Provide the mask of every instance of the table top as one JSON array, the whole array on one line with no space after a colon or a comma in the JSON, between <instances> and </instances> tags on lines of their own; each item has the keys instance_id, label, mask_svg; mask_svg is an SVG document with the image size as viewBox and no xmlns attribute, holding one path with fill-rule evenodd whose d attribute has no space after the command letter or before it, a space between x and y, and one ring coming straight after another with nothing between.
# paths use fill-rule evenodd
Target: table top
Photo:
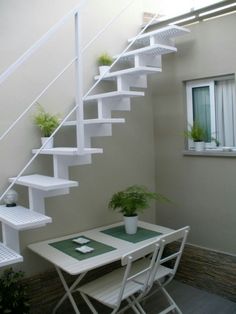
<instances>
[{"instance_id":1,"label":"table top","mask_svg":"<svg viewBox=\"0 0 236 314\"><path fill-rule=\"evenodd\" d=\"M77 275L81 273L86 272L104 265L120 260L123 255L131 251L149 243L155 239L152 238L136 243L129 242L106 234L100 231L110 228L118 226L123 224L123 222L119 222L111 225L104 226L97 228L77 233L32 244L27 247L31 250L56 266L68 273L72 275ZM82 260L78 260L66 254L50 245L51 243L81 236L81 235L100 242L115 248L115 250L99 255ZM168 234L174 230L168 228L157 225L139 221L138 226L150 230L159 232L163 234Z\"/></svg>"}]
</instances>

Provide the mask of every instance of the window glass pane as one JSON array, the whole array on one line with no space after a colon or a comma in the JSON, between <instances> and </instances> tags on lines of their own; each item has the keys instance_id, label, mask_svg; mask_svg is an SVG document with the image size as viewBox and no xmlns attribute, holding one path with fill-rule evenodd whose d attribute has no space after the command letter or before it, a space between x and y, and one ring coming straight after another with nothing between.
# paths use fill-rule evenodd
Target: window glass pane
<instances>
[{"instance_id":1,"label":"window glass pane","mask_svg":"<svg viewBox=\"0 0 236 314\"><path fill-rule=\"evenodd\" d=\"M202 87L195 87L192 89L193 109L193 120L201 125L201 127L205 129L206 137L206 142L211 142L211 126L210 105L210 91L209 86L204 86Z\"/></svg>"}]
</instances>

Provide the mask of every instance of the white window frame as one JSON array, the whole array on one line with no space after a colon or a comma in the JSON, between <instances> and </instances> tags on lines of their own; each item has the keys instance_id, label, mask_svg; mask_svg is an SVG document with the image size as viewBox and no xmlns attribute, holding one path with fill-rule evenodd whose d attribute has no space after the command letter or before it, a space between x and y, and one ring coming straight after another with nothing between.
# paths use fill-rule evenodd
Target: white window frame
<instances>
[{"instance_id":1,"label":"white window frame","mask_svg":"<svg viewBox=\"0 0 236 314\"><path fill-rule=\"evenodd\" d=\"M193 126L193 101L192 92L193 88L202 87L209 87L210 95L210 110L211 130L211 135L213 138L216 137L216 125L215 104L215 84L214 80L200 80L196 81L190 81L186 83L186 88L187 108L187 114L188 130L192 124ZM214 140L210 142L205 144L206 149L207 148L211 148L215 147L215 142ZM194 147L194 143L190 138L188 141L188 148L190 149Z\"/></svg>"}]
</instances>

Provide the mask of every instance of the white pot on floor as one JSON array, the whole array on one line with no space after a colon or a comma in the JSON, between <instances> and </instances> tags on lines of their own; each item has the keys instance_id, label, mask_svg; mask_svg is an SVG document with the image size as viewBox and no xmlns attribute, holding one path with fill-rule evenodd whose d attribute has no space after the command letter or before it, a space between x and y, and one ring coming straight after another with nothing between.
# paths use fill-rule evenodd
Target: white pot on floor
<instances>
[{"instance_id":1,"label":"white pot on floor","mask_svg":"<svg viewBox=\"0 0 236 314\"><path fill-rule=\"evenodd\" d=\"M124 218L125 230L127 234L135 234L137 232L138 220L138 215L134 216L123 216Z\"/></svg>"}]
</instances>

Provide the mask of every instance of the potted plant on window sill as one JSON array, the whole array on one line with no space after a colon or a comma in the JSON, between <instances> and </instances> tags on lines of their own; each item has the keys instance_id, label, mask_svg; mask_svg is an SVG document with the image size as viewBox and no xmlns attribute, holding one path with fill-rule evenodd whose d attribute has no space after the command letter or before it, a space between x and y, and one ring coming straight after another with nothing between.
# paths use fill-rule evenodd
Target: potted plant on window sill
<instances>
[{"instance_id":1,"label":"potted plant on window sill","mask_svg":"<svg viewBox=\"0 0 236 314\"><path fill-rule=\"evenodd\" d=\"M149 191L145 186L134 185L129 187L122 191L116 192L112 197L109 203L109 208L113 210L117 210L122 213L124 218L125 228L127 234L135 234L137 230L138 220L138 213L141 212L149 207L152 200L169 201L163 195L152 192Z\"/></svg>"},{"instance_id":2,"label":"potted plant on window sill","mask_svg":"<svg viewBox=\"0 0 236 314\"><path fill-rule=\"evenodd\" d=\"M98 62L99 70L100 75L102 75L106 72L109 72L110 67L113 62L113 61L112 57L108 54L106 53L104 53L98 57L98 61L96 62Z\"/></svg>"},{"instance_id":3,"label":"potted plant on window sill","mask_svg":"<svg viewBox=\"0 0 236 314\"><path fill-rule=\"evenodd\" d=\"M34 123L38 126L41 131L42 135L41 139L42 145L45 143L59 125L60 123L60 121L58 115L53 115L45 111L43 107L40 104L38 108L38 112L34 117ZM45 149L49 149L53 147L53 143L54 141L53 136L47 143L44 147Z\"/></svg>"},{"instance_id":4,"label":"potted plant on window sill","mask_svg":"<svg viewBox=\"0 0 236 314\"><path fill-rule=\"evenodd\" d=\"M192 124L194 125L190 125L190 129L186 131L184 133L186 137L192 140L193 140L195 149L197 151L203 151L205 147L205 143L206 133L205 131L197 121L196 121Z\"/></svg>"}]
</instances>

